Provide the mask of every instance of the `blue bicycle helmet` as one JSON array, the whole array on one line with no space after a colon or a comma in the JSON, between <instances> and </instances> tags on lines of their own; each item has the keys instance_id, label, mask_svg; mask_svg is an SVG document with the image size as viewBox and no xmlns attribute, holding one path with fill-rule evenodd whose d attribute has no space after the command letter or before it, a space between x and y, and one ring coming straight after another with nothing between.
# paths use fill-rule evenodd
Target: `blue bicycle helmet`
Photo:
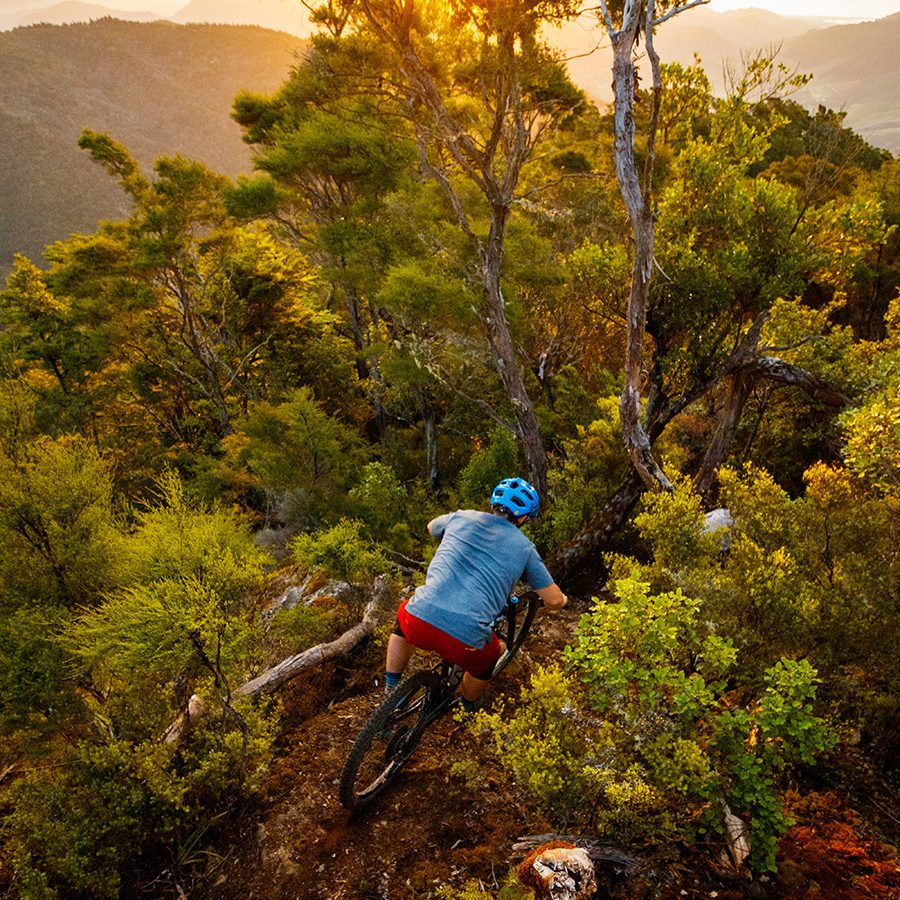
<instances>
[{"instance_id":1,"label":"blue bicycle helmet","mask_svg":"<svg viewBox=\"0 0 900 900\"><path fill-rule=\"evenodd\" d=\"M516 517L527 515L533 518L538 515L540 500L537 492L526 480L519 478L509 478L500 482L493 490L490 501L492 507L498 506L506 510Z\"/></svg>"}]
</instances>

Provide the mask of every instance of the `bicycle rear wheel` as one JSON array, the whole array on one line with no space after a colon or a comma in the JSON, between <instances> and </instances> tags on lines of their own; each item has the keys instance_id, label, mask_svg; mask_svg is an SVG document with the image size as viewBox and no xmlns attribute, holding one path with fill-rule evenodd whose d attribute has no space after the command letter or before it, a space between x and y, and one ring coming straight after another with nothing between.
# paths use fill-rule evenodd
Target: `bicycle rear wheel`
<instances>
[{"instance_id":1,"label":"bicycle rear wheel","mask_svg":"<svg viewBox=\"0 0 900 900\"><path fill-rule=\"evenodd\" d=\"M495 677L505 668L515 655L530 631L539 603L538 597L532 593L518 601L518 602L505 619L495 630L500 640L503 650L494 667L491 677Z\"/></svg>"},{"instance_id":2,"label":"bicycle rear wheel","mask_svg":"<svg viewBox=\"0 0 900 900\"><path fill-rule=\"evenodd\" d=\"M421 714L426 709L433 692L442 681L436 672L418 672L401 682L371 716L356 740L345 764L340 783L340 801L346 809L355 810L367 804L386 788L408 759L418 742L424 729L418 726Z\"/></svg>"}]
</instances>

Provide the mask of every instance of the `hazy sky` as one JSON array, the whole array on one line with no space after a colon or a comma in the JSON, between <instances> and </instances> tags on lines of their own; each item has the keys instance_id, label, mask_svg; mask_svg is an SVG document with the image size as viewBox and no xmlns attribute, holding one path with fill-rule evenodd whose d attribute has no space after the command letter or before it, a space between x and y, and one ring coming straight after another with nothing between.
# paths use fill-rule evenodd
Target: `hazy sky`
<instances>
[{"instance_id":1,"label":"hazy sky","mask_svg":"<svg viewBox=\"0 0 900 900\"><path fill-rule=\"evenodd\" d=\"M849 3L845 0L751 0L711 0L710 9L724 11L750 7L764 8L785 16L829 16L858 19L873 19L880 18L900 12L900 0L858 0L854 3Z\"/></svg>"}]
</instances>

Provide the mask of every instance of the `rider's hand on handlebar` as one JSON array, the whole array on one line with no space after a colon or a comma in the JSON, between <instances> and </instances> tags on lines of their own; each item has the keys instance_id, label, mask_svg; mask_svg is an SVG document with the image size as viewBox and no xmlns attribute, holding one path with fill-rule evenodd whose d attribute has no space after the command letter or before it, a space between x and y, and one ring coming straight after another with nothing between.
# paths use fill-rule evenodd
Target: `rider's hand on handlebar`
<instances>
[{"instance_id":1,"label":"rider's hand on handlebar","mask_svg":"<svg viewBox=\"0 0 900 900\"><path fill-rule=\"evenodd\" d=\"M568 601L567 597L555 583L535 592L541 597L545 608L551 611L556 611L561 609L567 605Z\"/></svg>"}]
</instances>

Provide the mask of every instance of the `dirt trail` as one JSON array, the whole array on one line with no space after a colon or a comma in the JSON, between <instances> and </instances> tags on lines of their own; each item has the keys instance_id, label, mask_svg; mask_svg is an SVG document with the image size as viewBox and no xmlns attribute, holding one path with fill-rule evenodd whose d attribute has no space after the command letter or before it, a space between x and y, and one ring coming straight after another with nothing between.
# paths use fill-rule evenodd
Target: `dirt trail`
<instances>
[{"instance_id":1,"label":"dirt trail","mask_svg":"<svg viewBox=\"0 0 900 900\"><path fill-rule=\"evenodd\" d=\"M381 697L383 649L372 644L339 668L333 664L294 681L281 692L285 708L284 729L257 810L244 816L220 850L221 859L191 897L212 900L402 900L433 897L437 884L479 878L486 888L496 890L519 858L511 855L512 844L521 836L554 830L510 784L491 753L460 724L448 717L435 724L395 783L364 812L353 817L338 803L338 779L351 744ZM900 866L895 848L876 839L873 830L836 795L811 792L806 799L793 801L799 823L782 840L781 876L749 882L730 875L715 863L715 853L700 847L644 848L645 859L654 859L626 883L606 873L597 873L615 890L599 895L629 900L652 896L664 900L717 896L721 900L764 898L850 900L857 898L900 898ZM578 608L551 615L540 613L524 649L490 688L490 696L513 701L535 667L557 658L572 635ZM627 848L640 857L641 849Z\"/></svg>"},{"instance_id":2,"label":"dirt trail","mask_svg":"<svg viewBox=\"0 0 900 900\"><path fill-rule=\"evenodd\" d=\"M304 719L288 729L271 766L260 811L234 836L228 863L213 875L204 894L212 900L318 898L345 900L424 898L441 882L476 876L492 887L506 878L510 846L518 836L552 830L550 824L505 789L497 791L502 779L493 759L462 725L447 717L433 726L396 782L365 811L352 817L339 803L336 786L350 746L381 696L373 681L382 674L383 652L374 646L349 664L354 667L342 699L305 719L310 701L325 694L342 673L328 671L293 683L284 690L288 719ZM491 688L491 696L516 694L534 667L558 654L569 639L577 613L567 611L552 616L541 612L525 647Z\"/></svg>"}]
</instances>

